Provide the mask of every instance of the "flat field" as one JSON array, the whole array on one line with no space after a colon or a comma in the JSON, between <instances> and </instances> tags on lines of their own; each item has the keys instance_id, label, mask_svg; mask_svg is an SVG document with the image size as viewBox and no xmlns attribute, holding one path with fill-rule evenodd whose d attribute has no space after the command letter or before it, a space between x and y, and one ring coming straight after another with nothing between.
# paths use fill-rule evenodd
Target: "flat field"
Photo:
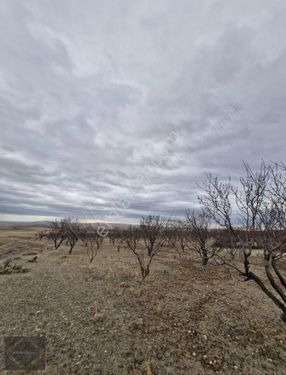
<instances>
[{"instance_id":1,"label":"flat field","mask_svg":"<svg viewBox=\"0 0 286 375\"><path fill-rule=\"evenodd\" d=\"M39 241L36 237L39 227L4 227L0 228L0 264L3 271L5 262L10 259L11 273L0 273L0 327L1 339L0 371L5 375L3 357L5 336L46 336L46 369L41 373L50 375L57 374L147 374L241 374L245 375L268 374L284 375L286 371L286 323L281 322L278 310L253 282L244 282L232 271L212 263L204 267L190 255L182 256L178 250L165 248L154 259L149 276L143 283L140 278L136 257L125 247L118 252L106 239L91 265L88 260L85 248L80 245L76 246L72 254L68 256L68 249L64 246L57 250L45 241ZM253 260L256 270L262 274L262 262L257 254Z\"/></svg>"}]
</instances>

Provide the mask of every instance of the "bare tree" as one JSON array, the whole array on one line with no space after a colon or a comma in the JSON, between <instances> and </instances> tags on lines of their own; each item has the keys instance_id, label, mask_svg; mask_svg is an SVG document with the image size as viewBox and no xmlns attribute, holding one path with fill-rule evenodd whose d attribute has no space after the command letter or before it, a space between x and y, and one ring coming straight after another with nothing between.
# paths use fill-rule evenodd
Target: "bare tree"
<instances>
[{"instance_id":1,"label":"bare tree","mask_svg":"<svg viewBox=\"0 0 286 375\"><path fill-rule=\"evenodd\" d=\"M181 250L184 255L189 248L190 248L190 244L191 236L189 226L186 220L178 220L176 223L177 241Z\"/></svg>"},{"instance_id":2,"label":"bare tree","mask_svg":"<svg viewBox=\"0 0 286 375\"><path fill-rule=\"evenodd\" d=\"M103 237L98 234L97 230L90 225L84 227L81 231L80 237L83 244L86 249L87 254L90 264L93 261L98 253L98 251L101 246L103 242Z\"/></svg>"},{"instance_id":3,"label":"bare tree","mask_svg":"<svg viewBox=\"0 0 286 375\"><path fill-rule=\"evenodd\" d=\"M186 220L190 233L191 239L191 243L193 248L197 253L200 257L203 265L206 265L210 259L218 253L221 247L216 246L214 241L212 241L210 230L210 226L211 218L203 208L198 212L187 210L186 213Z\"/></svg>"},{"instance_id":4,"label":"bare tree","mask_svg":"<svg viewBox=\"0 0 286 375\"><path fill-rule=\"evenodd\" d=\"M42 236L39 238L45 238L49 241L53 241L55 249L58 249L66 239L64 227L64 220L59 221L55 220L55 221L49 223L49 228L48 232L41 232L40 236Z\"/></svg>"},{"instance_id":5,"label":"bare tree","mask_svg":"<svg viewBox=\"0 0 286 375\"><path fill-rule=\"evenodd\" d=\"M70 248L69 253L70 255L74 247L77 242L80 238L82 229L80 225L77 221L70 218L64 218L63 220L51 222L49 230L45 233L41 233L41 238L45 238L49 241L53 242L56 249L58 249L61 245L65 243Z\"/></svg>"},{"instance_id":6,"label":"bare tree","mask_svg":"<svg viewBox=\"0 0 286 375\"><path fill-rule=\"evenodd\" d=\"M273 164L267 165L263 162L257 171L252 170L249 165L245 164L246 175L240 179L239 184L233 184L229 181L222 182L209 174L205 187L205 194L198 198L208 214L219 225L225 228L231 239L231 247L236 249L242 261L243 269L233 263L219 257L222 264L232 267L248 280L253 280L261 289L275 304L282 312L282 319L286 320L286 282L277 265L285 252L286 237L285 232L285 169L283 165ZM254 272L250 260L251 253L257 241L263 250L265 274L268 280L268 284Z\"/></svg>"},{"instance_id":7,"label":"bare tree","mask_svg":"<svg viewBox=\"0 0 286 375\"><path fill-rule=\"evenodd\" d=\"M140 228L143 238L143 240L147 249L149 257L150 256L158 251L157 250L163 246L167 241L166 233L169 225L169 221L168 219L153 215L149 215L142 218L140 224Z\"/></svg>"},{"instance_id":8,"label":"bare tree","mask_svg":"<svg viewBox=\"0 0 286 375\"><path fill-rule=\"evenodd\" d=\"M126 243L128 247L133 253L137 258L141 273L142 279L144 280L148 275L150 271L150 267L152 260L153 256L149 256L147 262L145 260L144 252L141 252L143 251L139 249L139 243L141 236L140 229L135 227L133 228L129 228L126 234L125 239Z\"/></svg>"},{"instance_id":9,"label":"bare tree","mask_svg":"<svg viewBox=\"0 0 286 375\"><path fill-rule=\"evenodd\" d=\"M142 218L139 228L133 227L126 231L125 241L128 247L133 253L137 257L143 281L149 274L150 272L150 267L153 259L160 249L167 241L166 237L166 233L168 226L169 220L157 216L150 215ZM144 247L140 247L140 240L143 239Z\"/></svg>"},{"instance_id":10,"label":"bare tree","mask_svg":"<svg viewBox=\"0 0 286 375\"><path fill-rule=\"evenodd\" d=\"M126 241L126 230L121 229L117 227L112 230L109 231L109 235L108 236L113 246L116 246L118 252L120 252L120 250Z\"/></svg>"},{"instance_id":11,"label":"bare tree","mask_svg":"<svg viewBox=\"0 0 286 375\"><path fill-rule=\"evenodd\" d=\"M165 245L168 247L170 247L175 248L178 241L179 241L178 234L179 236L178 226L178 222L175 220L169 220L168 228L167 228L165 236L166 236L166 241Z\"/></svg>"},{"instance_id":12,"label":"bare tree","mask_svg":"<svg viewBox=\"0 0 286 375\"><path fill-rule=\"evenodd\" d=\"M63 223L65 235L65 242L68 247L69 245L69 254L71 254L76 244L81 237L82 228L81 227L77 220L73 220L72 218L65 218L64 220L63 218Z\"/></svg>"}]
</instances>

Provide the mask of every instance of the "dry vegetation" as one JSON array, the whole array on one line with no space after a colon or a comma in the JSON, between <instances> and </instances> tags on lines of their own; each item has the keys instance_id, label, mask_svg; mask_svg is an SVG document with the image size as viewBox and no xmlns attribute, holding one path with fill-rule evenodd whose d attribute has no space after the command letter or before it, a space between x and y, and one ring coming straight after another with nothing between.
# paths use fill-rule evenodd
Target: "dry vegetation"
<instances>
[{"instance_id":1,"label":"dry vegetation","mask_svg":"<svg viewBox=\"0 0 286 375\"><path fill-rule=\"evenodd\" d=\"M124 243L119 251L106 238L94 262L90 263L86 255L86 247L79 242L75 246L72 255L68 255L69 247L64 244L59 250L35 238L36 232L5 229L1 231L1 260L3 264L7 257L12 258L12 262L29 270L28 273L0 276L1 326L1 335L45 335L48 341L46 374L210 374L214 373L233 374L284 374L286 363L286 343L285 324L279 317L278 310L253 282L245 283L238 278L235 271L217 265L212 258L206 267L192 251L182 253L179 246L162 248L160 253L154 259L150 275L142 283L136 257ZM250 256L260 277L265 281L263 257L256 252ZM286 265L283 259L281 269L286 270ZM143 241L139 247L144 249ZM31 262L37 256L36 261Z\"/></svg>"},{"instance_id":2,"label":"dry vegetation","mask_svg":"<svg viewBox=\"0 0 286 375\"><path fill-rule=\"evenodd\" d=\"M285 288L285 166L263 164L258 172L253 172L246 164L246 175L238 185L209 176L205 185L205 192L200 198L202 211L187 211L185 220L177 221L151 215L142 218L139 226L126 229L114 228L105 239L98 232L96 227L68 219L52 223L49 228L17 227L13 228L3 227L0 231L0 307L2 336L13 335L44 335L48 341L46 374L237 374L284 374L286 369Z\"/></svg>"}]
</instances>

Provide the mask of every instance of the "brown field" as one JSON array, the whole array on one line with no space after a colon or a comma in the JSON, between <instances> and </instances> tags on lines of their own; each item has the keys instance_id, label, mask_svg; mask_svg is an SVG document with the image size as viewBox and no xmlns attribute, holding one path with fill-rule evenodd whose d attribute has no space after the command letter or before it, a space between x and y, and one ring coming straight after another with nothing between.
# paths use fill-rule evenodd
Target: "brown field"
<instances>
[{"instance_id":1,"label":"brown field","mask_svg":"<svg viewBox=\"0 0 286 375\"><path fill-rule=\"evenodd\" d=\"M89 264L84 247L77 245L72 255L68 256L65 246L55 251L51 244L35 239L38 227L1 227L0 232L0 262L2 266L8 258L12 259L12 265L18 265L17 272L9 274L0 274L0 316L1 342L0 371L4 372L3 351L3 337L8 336L45 336L47 341L45 374L139 374L250 374L286 374L286 325L280 319L278 310L253 282L243 282L234 272L211 263L205 267L201 266L199 260L184 258L174 249L163 249L151 265L151 273L143 283L140 278L137 262L133 254L125 247L119 253L106 239L93 263ZM262 269L261 259L257 254L254 260L256 269ZM28 262L36 256L36 262Z\"/></svg>"}]
</instances>

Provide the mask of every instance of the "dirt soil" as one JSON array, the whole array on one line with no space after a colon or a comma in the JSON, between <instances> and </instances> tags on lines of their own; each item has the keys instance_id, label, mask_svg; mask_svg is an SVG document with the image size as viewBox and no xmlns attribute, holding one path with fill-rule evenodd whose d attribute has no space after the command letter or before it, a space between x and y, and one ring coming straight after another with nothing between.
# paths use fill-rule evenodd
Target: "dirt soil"
<instances>
[{"instance_id":1,"label":"dirt soil","mask_svg":"<svg viewBox=\"0 0 286 375\"><path fill-rule=\"evenodd\" d=\"M145 282L141 282L135 257L127 248L119 252L105 241L93 263L89 264L84 247L78 245L70 257L66 247L54 250L51 244L35 239L37 228L13 228L3 227L0 231L0 262L2 266L9 258L17 271L25 268L25 272L13 272L0 275L0 333L2 338L0 346L0 373L9 374L4 368L4 336L45 336L47 341L45 370L40 374L120 374L146 375L165 374L242 374L246 375L265 374L286 374L286 325L280 319L280 312L253 282L243 282L233 273L214 264L202 267L199 262L182 258L175 249L163 249L152 264L151 273ZM259 259L255 259L258 268L262 268Z\"/></svg>"}]
</instances>

